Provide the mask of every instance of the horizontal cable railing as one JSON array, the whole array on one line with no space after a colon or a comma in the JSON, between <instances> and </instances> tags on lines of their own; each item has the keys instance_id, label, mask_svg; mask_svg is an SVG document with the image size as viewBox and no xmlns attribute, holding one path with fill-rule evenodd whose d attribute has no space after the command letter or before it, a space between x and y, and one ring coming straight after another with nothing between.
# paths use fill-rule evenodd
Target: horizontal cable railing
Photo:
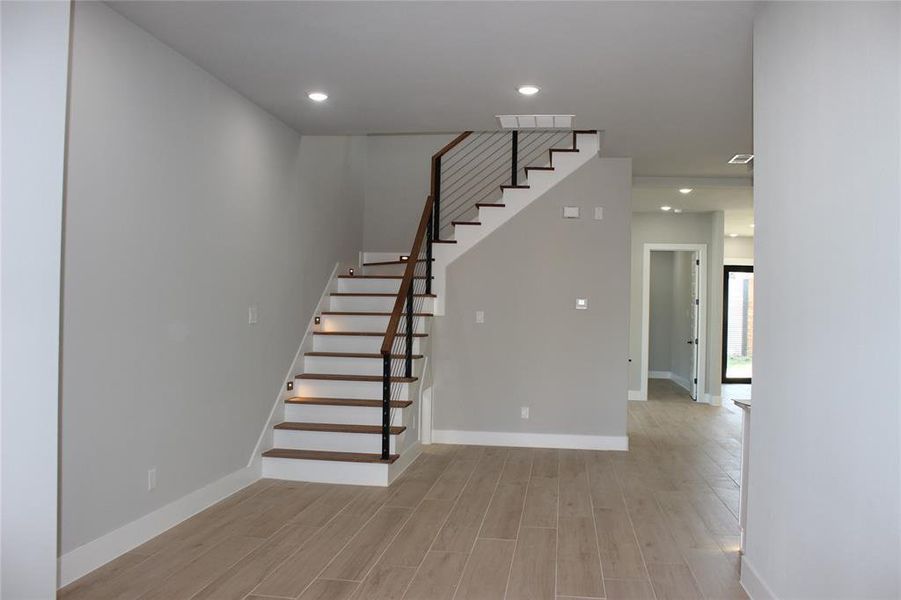
<instances>
[{"instance_id":1,"label":"horizontal cable railing","mask_svg":"<svg viewBox=\"0 0 901 600\"><path fill-rule=\"evenodd\" d=\"M453 222L475 222L478 212L477 204L497 202L501 194L501 186L522 184L526 179L526 167L548 166L549 162L549 148L572 147L572 130L549 130L507 131L478 132L468 136L443 155L439 161L432 193L435 203L436 238L441 239L448 238L453 230Z\"/></svg>"},{"instance_id":2,"label":"horizontal cable railing","mask_svg":"<svg viewBox=\"0 0 901 600\"><path fill-rule=\"evenodd\" d=\"M434 241L446 239L452 231L454 221L474 221L478 210L477 204L496 202L501 193L501 186L510 185L515 186L526 180L525 168L549 165L549 148L573 148L572 130L531 130L527 132L522 131L462 133L431 157L430 194L427 198L406 264L381 348L382 364L382 396L381 459L390 460L393 417L399 400L411 400L410 396L402 397L413 381L416 340L426 332L423 306L432 293L432 249Z\"/></svg>"}]
</instances>

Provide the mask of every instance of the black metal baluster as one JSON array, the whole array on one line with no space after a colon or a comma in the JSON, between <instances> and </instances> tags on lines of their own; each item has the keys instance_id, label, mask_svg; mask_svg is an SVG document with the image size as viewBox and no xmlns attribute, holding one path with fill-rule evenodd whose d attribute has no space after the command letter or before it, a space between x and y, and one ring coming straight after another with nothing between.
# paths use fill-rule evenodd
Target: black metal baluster
<instances>
[{"instance_id":1,"label":"black metal baluster","mask_svg":"<svg viewBox=\"0 0 901 600\"><path fill-rule=\"evenodd\" d=\"M413 281L411 281L407 291L406 306L406 342L405 365L405 377L412 377L412 359L413 337L413 301L414 297L413 290Z\"/></svg>"},{"instance_id":2,"label":"black metal baluster","mask_svg":"<svg viewBox=\"0 0 901 600\"><path fill-rule=\"evenodd\" d=\"M441 157L439 156L434 159L433 173L435 179L433 183L433 215L434 239L440 239L440 208L441 186Z\"/></svg>"},{"instance_id":3,"label":"black metal baluster","mask_svg":"<svg viewBox=\"0 0 901 600\"><path fill-rule=\"evenodd\" d=\"M518 131L514 130L512 133L511 148L511 185L516 187L518 178L517 174L518 170Z\"/></svg>"},{"instance_id":4,"label":"black metal baluster","mask_svg":"<svg viewBox=\"0 0 901 600\"><path fill-rule=\"evenodd\" d=\"M381 456L382 460L388 460L390 456L390 411L391 389L391 352L383 354L383 370L382 435L382 443Z\"/></svg>"},{"instance_id":5,"label":"black metal baluster","mask_svg":"<svg viewBox=\"0 0 901 600\"><path fill-rule=\"evenodd\" d=\"M429 218L429 222L426 231L426 277L425 294L432 294L432 254L433 226L434 212L432 212Z\"/></svg>"}]
</instances>

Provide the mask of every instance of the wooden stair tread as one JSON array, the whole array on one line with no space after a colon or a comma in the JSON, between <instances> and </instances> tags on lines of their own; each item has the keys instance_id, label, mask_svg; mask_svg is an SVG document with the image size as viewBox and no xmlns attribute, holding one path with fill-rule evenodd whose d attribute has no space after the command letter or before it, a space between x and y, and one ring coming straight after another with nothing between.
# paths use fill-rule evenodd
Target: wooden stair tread
<instances>
[{"instance_id":1,"label":"wooden stair tread","mask_svg":"<svg viewBox=\"0 0 901 600\"><path fill-rule=\"evenodd\" d=\"M382 331L370 332L335 331L314 331L313 335L327 335L350 336L384 337L386 333ZM413 333L413 337L426 337L429 335L425 333Z\"/></svg>"},{"instance_id":2,"label":"wooden stair tread","mask_svg":"<svg viewBox=\"0 0 901 600\"><path fill-rule=\"evenodd\" d=\"M347 316L390 316L392 312L380 312L358 311L324 311L319 314L324 315ZM415 316L430 317L435 315L432 313L417 312L412 314ZM406 315L406 312L402 313Z\"/></svg>"},{"instance_id":3,"label":"wooden stair tread","mask_svg":"<svg viewBox=\"0 0 901 600\"><path fill-rule=\"evenodd\" d=\"M456 221L452 221L452 225L456 226L459 225L469 225L480 226L481 224L480 222L476 222Z\"/></svg>"},{"instance_id":4,"label":"wooden stair tread","mask_svg":"<svg viewBox=\"0 0 901 600\"><path fill-rule=\"evenodd\" d=\"M332 406L343 406L373 408L381 408L383 403L382 399L363 399L341 398L311 397L292 397L285 400L286 404L301 404ZM392 400L390 403L391 408L408 408L413 402L409 400Z\"/></svg>"},{"instance_id":5,"label":"wooden stair tread","mask_svg":"<svg viewBox=\"0 0 901 600\"><path fill-rule=\"evenodd\" d=\"M343 279L380 279L399 280L403 279L404 275L339 275L338 278ZM425 279L425 276L414 276L413 279Z\"/></svg>"},{"instance_id":6,"label":"wooden stair tread","mask_svg":"<svg viewBox=\"0 0 901 600\"><path fill-rule=\"evenodd\" d=\"M455 240L433 240L432 244L455 244L458 242Z\"/></svg>"},{"instance_id":7,"label":"wooden stair tread","mask_svg":"<svg viewBox=\"0 0 901 600\"><path fill-rule=\"evenodd\" d=\"M530 166L523 169L526 171L532 170L545 171L553 171L556 169L552 166Z\"/></svg>"},{"instance_id":8,"label":"wooden stair tread","mask_svg":"<svg viewBox=\"0 0 901 600\"><path fill-rule=\"evenodd\" d=\"M330 352L314 351L312 352L304 352L305 356L324 357L351 358L382 359L382 355L379 353L364 353L342 352ZM392 358L397 359L404 359L406 355L400 354L392 354ZM419 359L423 358L423 355L419 354L413 354L412 359Z\"/></svg>"},{"instance_id":9,"label":"wooden stair tread","mask_svg":"<svg viewBox=\"0 0 901 600\"><path fill-rule=\"evenodd\" d=\"M557 152L578 152L580 151L576 148L552 148L548 151L552 153Z\"/></svg>"},{"instance_id":10,"label":"wooden stair tread","mask_svg":"<svg viewBox=\"0 0 901 600\"><path fill-rule=\"evenodd\" d=\"M506 205L502 203L476 203L475 207L505 207Z\"/></svg>"},{"instance_id":11,"label":"wooden stair tread","mask_svg":"<svg viewBox=\"0 0 901 600\"><path fill-rule=\"evenodd\" d=\"M399 454L391 454L387 460L382 460L380 454L374 453L358 453L327 451L320 451L274 448L263 453L263 457L313 460L332 461L362 463L373 463L390 464L395 462L399 458Z\"/></svg>"},{"instance_id":12,"label":"wooden stair tread","mask_svg":"<svg viewBox=\"0 0 901 600\"><path fill-rule=\"evenodd\" d=\"M347 297L397 297L398 293L364 293L356 292L358 293L344 292L332 292L330 296ZM414 294L414 297L437 297L437 294Z\"/></svg>"},{"instance_id":13,"label":"wooden stair tread","mask_svg":"<svg viewBox=\"0 0 901 600\"><path fill-rule=\"evenodd\" d=\"M500 187L502 190L507 189L530 189L530 186L526 185L501 185Z\"/></svg>"},{"instance_id":14,"label":"wooden stair tread","mask_svg":"<svg viewBox=\"0 0 901 600\"><path fill-rule=\"evenodd\" d=\"M376 382L382 382L384 378L380 375L361 375L339 374L313 373L301 373L295 375L295 379L334 381ZM413 377L391 376L390 381L400 383L409 383L417 381L418 377Z\"/></svg>"},{"instance_id":15,"label":"wooden stair tread","mask_svg":"<svg viewBox=\"0 0 901 600\"><path fill-rule=\"evenodd\" d=\"M411 261L405 260L396 260L392 261L387 261L371 262L363 263L362 266L377 266L400 265L404 265ZM416 263L417 262L426 262L426 259L417 259ZM434 258L431 260L434 262Z\"/></svg>"},{"instance_id":16,"label":"wooden stair tread","mask_svg":"<svg viewBox=\"0 0 901 600\"><path fill-rule=\"evenodd\" d=\"M382 430L381 426L377 425L344 424L328 423L287 422L283 422L274 426L275 429L298 431L332 432L339 433L381 434ZM391 435L398 435L406 430L406 426L392 426L388 429Z\"/></svg>"}]
</instances>

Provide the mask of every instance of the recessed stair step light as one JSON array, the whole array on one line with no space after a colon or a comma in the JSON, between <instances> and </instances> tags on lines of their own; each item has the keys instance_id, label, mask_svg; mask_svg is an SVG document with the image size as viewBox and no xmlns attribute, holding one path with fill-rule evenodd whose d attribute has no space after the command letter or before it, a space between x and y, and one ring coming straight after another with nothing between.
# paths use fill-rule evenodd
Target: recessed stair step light
<instances>
[{"instance_id":1,"label":"recessed stair step light","mask_svg":"<svg viewBox=\"0 0 901 600\"><path fill-rule=\"evenodd\" d=\"M571 129L573 124L574 115L497 115L496 117L502 129Z\"/></svg>"}]
</instances>

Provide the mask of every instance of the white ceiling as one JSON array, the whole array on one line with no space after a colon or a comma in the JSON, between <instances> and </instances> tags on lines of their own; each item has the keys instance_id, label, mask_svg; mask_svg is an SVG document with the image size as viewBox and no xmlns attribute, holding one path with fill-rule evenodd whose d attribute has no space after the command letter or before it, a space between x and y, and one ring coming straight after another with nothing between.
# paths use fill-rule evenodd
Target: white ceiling
<instances>
[{"instance_id":1,"label":"white ceiling","mask_svg":"<svg viewBox=\"0 0 901 600\"><path fill-rule=\"evenodd\" d=\"M605 129L605 154L633 157L636 176L747 177L748 167L725 164L734 153L752 152L752 2L302 2L110 1L116 10L305 134L356 134L495 129L495 114L575 113L577 127ZM518 85L531 82L543 88L536 97L524 97L515 92ZM310 102L305 93L322 89L331 96L323 105Z\"/></svg>"},{"instance_id":2,"label":"white ceiling","mask_svg":"<svg viewBox=\"0 0 901 600\"><path fill-rule=\"evenodd\" d=\"M669 206L673 209L681 209L683 213L704 212L724 210L724 235L753 236L753 191L751 179L725 178L636 178L632 189L632 204L634 212L661 212L660 206ZM691 192L687 194L680 193L679 188L692 188ZM672 211L668 212L675 221L680 215Z\"/></svg>"}]
</instances>

